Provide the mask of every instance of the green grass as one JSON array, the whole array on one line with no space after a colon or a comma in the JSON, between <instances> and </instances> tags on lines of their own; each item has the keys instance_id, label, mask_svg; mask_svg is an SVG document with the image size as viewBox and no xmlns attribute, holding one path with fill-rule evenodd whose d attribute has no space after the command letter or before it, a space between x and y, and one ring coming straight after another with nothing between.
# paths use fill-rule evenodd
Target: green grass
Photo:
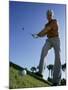
<instances>
[{"instance_id":1,"label":"green grass","mask_svg":"<svg viewBox=\"0 0 68 90\"><path fill-rule=\"evenodd\" d=\"M42 81L36 78L29 74L28 74L24 76L21 75L20 70L17 69L12 66L10 66L9 73L10 71L9 78L9 88L28 88L41 87L49 87L50 85L49 84Z\"/></svg>"}]
</instances>

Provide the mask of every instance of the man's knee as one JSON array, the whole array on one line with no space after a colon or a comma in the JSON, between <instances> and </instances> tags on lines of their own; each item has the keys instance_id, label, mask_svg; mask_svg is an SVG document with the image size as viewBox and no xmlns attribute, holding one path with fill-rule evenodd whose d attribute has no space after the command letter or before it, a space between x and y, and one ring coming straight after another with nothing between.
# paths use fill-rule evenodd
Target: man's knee
<instances>
[{"instance_id":1,"label":"man's knee","mask_svg":"<svg viewBox=\"0 0 68 90\"><path fill-rule=\"evenodd\" d=\"M55 56L60 57L60 49L55 49Z\"/></svg>"},{"instance_id":2,"label":"man's knee","mask_svg":"<svg viewBox=\"0 0 68 90\"><path fill-rule=\"evenodd\" d=\"M42 53L43 58L44 57L47 56L48 52L48 49L47 48L43 48Z\"/></svg>"}]
</instances>

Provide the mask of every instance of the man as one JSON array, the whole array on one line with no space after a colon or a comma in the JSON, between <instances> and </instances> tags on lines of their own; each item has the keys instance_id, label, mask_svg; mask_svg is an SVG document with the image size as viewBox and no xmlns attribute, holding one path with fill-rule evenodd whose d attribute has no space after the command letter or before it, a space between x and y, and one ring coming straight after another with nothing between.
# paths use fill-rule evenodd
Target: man
<instances>
[{"instance_id":1,"label":"man","mask_svg":"<svg viewBox=\"0 0 68 90\"><path fill-rule=\"evenodd\" d=\"M42 37L46 35L47 35L48 38L47 38L46 42L43 47L42 49L40 61L38 69L40 70L35 74L41 77L43 77L44 65L44 59L47 55L49 49L50 50L52 47L54 49L55 55L54 67L53 72L53 85L55 85L55 86L59 84L61 77L61 67L60 54L60 42L59 38L58 27L57 20L55 19L53 19L53 11L52 10L48 10L46 16L47 14L47 18L48 22L45 26L43 30L37 34L32 35L34 36L34 38Z\"/></svg>"}]
</instances>

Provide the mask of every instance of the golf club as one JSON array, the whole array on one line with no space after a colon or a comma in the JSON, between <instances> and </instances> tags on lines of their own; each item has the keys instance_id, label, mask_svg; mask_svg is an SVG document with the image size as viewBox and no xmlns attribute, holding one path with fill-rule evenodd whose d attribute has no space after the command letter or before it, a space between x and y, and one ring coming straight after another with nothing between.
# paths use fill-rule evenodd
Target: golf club
<instances>
[{"instance_id":1,"label":"golf club","mask_svg":"<svg viewBox=\"0 0 68 90\"><path fill-rule=\"evenodd\" d=\"M36 38L37 38L39 37L35 34L33 34L29 32L26 33L30 35L35 39ZM25 31L24 27L23 26L22 30Z\"/></svg>"}]
</instances>

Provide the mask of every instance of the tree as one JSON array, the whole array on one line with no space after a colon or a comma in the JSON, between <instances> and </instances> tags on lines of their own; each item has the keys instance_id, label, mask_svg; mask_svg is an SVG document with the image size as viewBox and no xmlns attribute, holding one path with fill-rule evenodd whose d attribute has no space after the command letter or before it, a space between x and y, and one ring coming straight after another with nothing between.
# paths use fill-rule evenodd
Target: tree
<instances>
[{"instance_id":1,"label":"tree","mask_svg":"<svg viewBox=\"0 0 68 90\"><path fill-rule=\"evenodd\" d=\"M61 81L61 85L66 85L66 79L63 78Z\"/></svg>"},{"instance_id":2,"label":"tree","mask_svg":"<svg viewBox=\"0 0 68 90\"><path fill-rule=\"evenodd\" d=\"M62 69L65 73L66 68L66 63L62 65Z\"/></svg>"},{"instance_id":3,"label":"tree","mask_svg":"<svg viewBox=\"0 0 68 90\"><path fill-rule=\"evenodd\" d=\"M66 63L62 64L62 70L65 74L66 72ZM66 77L65 76L65 78L66 78Z\"/></svg>"},{"instance_id":4,"label":"tree","mask_svg":"<svg viewBox=\"0 0 68 90\"><path fill-rule=\"evenodd\" d=\"M53 79L49 77L48 76L47 80L52 83L53 81Z\"/></svg>"},{"instance_id":5,"label":"tree","mask_svg":"<svg viewBox=\"0 0 68 90\"><path fill-rule=\"evenodd\" d=\"M50 77L50 75L52 79L53 75L53 65L51 64L50 63L47 67L49 71L49 76L47 77Z\"/></svg>"}]
</instances>

